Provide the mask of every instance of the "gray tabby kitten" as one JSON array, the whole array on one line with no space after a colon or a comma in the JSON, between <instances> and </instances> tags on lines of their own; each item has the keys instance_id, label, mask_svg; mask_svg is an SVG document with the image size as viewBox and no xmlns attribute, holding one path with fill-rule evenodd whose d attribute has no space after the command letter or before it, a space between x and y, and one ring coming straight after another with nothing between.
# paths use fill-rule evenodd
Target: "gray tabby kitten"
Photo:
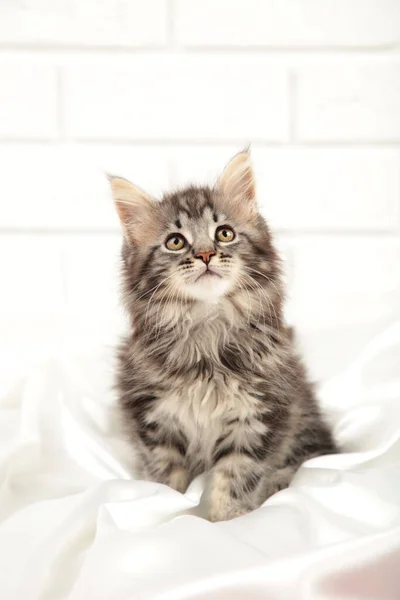
<instances>
[{"instance_id":1,"label":"gray tabby kitten","mask_svg":"<svg viewBox=\"0 0 400 600\"><path fill-rule=\"evenodd\" d=\"M231 519L254 509L276 491L288 486L296 469L308 458L337 451L330 432L323 421L312 390L282 315L283 293L279 261L266 223L257 209L254 180L248 152L241 152L232 159L214 187L191 187L164 196L159 203L123 178L111 178L112 191L125 236L122 252L125 306L131 318L131 330L119 351L118 385L120 406L127 432L139 455L142 478L166 484L184 493L192 478L209 470L208 516L211 521Z\"/></svg>"}]
</instances>

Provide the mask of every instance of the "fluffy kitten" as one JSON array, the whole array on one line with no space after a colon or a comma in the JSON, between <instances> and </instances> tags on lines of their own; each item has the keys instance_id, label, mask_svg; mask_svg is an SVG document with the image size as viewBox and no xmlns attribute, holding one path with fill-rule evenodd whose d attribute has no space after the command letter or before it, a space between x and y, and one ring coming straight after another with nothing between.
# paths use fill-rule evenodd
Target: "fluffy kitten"
<instances>
[{"instance_id":1,"label":"fluffy kitten","mask_svg":"<svg viewBox=\"0 0 400 600\"><path fill-rule=\"evenodd\" d=\"M164 196L159 203L123 178L111 178L112 191L124 231L123 258L124 302L131 319L131 331L120 348L118 382L120 406L128 434L140 457L142 477L163 483L183 492L194 477L209 470L208 515L211 521L231 519L254 509L277 490L287 486L297 468L308 458L337 451L331 434L321 417L314 395L283 319L282 310L283 294L279 261L266 223L257 209L253 174L248 153L242 151L231 160L214 188L192 187Z\"/></svg>"}]
</instances>

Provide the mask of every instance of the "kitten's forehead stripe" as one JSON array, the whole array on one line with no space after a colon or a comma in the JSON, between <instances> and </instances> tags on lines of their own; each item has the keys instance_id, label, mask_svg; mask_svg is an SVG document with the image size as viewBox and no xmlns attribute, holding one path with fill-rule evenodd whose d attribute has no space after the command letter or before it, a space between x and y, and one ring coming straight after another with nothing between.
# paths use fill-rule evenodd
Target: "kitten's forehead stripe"
<instances>
[{"instance_id":1,"label":"kitten's forehead stripe","mask_svg":"<svg viewBox=\"0 0 400 600\"><path fill-rule=\"evenodd\" d=\"M162 201L166 206L171 205L175 210L176 214L183 213L190 218L200 218L203 214L206 208L210 208L210 212L215 210L213 199L213 191L209 188L204 187L200 188L190 187L165 197Z\"/></svg>"}]
</instances>

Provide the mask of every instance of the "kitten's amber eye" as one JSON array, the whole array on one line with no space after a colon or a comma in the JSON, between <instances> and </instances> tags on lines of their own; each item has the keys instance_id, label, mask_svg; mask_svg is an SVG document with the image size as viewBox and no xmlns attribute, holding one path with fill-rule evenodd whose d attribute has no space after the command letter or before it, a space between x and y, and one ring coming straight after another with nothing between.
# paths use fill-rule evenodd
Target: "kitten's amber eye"
<instances>
[{"instance_id":1,"label":"kitten's amber eye","mask_svg":"<svg viewBox=\"0 0 400 600\"><path fill-rule=\"evenodd\" d=\"M169 237L168 238L165 243L166 248L172 251L176 251L180 250L185 246L186 242L185 238L180 234L174 234Z\"/></svg>"},{"instance_id":2,"label":"kitten's amber eye","mask_svg":"<svg viewBox=\"0 0 400 600\"><path fill-rule=\"evenodd\" d=\"M216 231L216 240L222 242L228 242L232 241L235 237L235 233L234 233L233 229L227 226L220 226Z\"/></svg>"}]
</instances>

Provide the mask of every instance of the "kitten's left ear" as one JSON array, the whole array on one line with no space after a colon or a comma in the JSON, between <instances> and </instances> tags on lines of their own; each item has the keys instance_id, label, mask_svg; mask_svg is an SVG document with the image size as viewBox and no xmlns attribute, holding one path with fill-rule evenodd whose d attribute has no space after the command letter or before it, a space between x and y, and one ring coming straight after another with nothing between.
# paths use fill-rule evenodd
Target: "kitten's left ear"
<instances>
[{"instance_id":1,"label":"kitten's left ear","mask_svg":"<svg viewBox=\"0 0 400 600\"><path fill-rule=\"evenodd\" d=\"M221 197L221 203L226 205L228 212L232 213L239 219L251 220L256 216L257 212L256 196L254 175L251 163L249 151L242 151L233 157L224 170L217 183L217 189L220 193Z\"/></svg>"}]
</instances>

